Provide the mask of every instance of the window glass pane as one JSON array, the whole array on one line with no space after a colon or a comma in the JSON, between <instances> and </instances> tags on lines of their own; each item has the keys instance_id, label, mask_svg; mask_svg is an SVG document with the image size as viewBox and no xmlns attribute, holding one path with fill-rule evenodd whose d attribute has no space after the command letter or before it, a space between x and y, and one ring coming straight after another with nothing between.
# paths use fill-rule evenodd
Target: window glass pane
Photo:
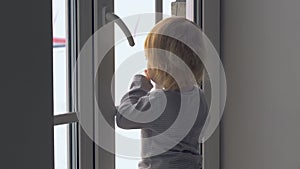
<instances>
[{"instance_id":1,"label":"window glass pane","mask_svg":"<svg viewBox=\"0 0 300 169\"><path fill-rule=\"evenodd\" d=\"M186 2L182 1L177 1L176 3L176 0L163 0L163 8L164 18L172 16L179 16L186 17Z\"/></svg>"},{"instance_id":2,"label":"window glass pane","mask_svg":"<svg viewBox=\"0 0 300 169\"><path fill-rule=\"evenodd\" d=\"M132 0L128 1L124 0L117 0L113 1L115 2L114 10L117 15L121 17L131 16L131 15L147 13L151 13L155 12L155 0Z\"/></svg>"},{"instance_id":3,"label":"window glass pane","mask_svg":"<svg viewBox=\"0 0 300 169\"><path fill-rule=\"evenodd\" d=\"M125 18L123 20L130 30L133 35L135 42L135 47L130 47L127 40L123 38L123 42L116 42L121 38L117 36L125 36L121 33L117 33L121 31L118 26L115 26L115 37L116 41L115 52L115 66L116 70L115 79L115 104L119 105L121 98L125 93L128 89L128 81L132 78L132 74L125 77L120 75L118 72L118 68L123 64L127 65L130 57L137 54L139 51L139 56L145 58L143 54L143 47L146 34L142 35L136 33L139 28L142 16L136 16L145 13L155 13L155 0L132 0L128 1L120 0L115 0L115 4L114 9L115 13L121 18ZM132 168L138 168L138 162L141 160L140 157L130 158L126 158L118 156L118 151L122 146L126 146L118 141L118 134L124 136L135 139L140 139L140 130L124 130L117 127L117 124L116 127L116 145L116 169ZM141 145L137 145L136 147L132 147L132 151L137 152L134 154L140 154L141 149ZM147 22L154 26L155 22L155 18L153 17ZM136 63L142 65L146 69L146 59L144 59L144 62ZM137 70L138 72L143 70ZM150 32L151 27L149 27Z\"/></svg>"},{"instance_id":4,"label":"window glass pane","mask_svg":"<svg viewBox=\"0 0 300 169\"><path fill-rule=\"evenodd\" d=\"M52 0L52 15L53 20L52 24L53 30L53 94L54 98L53 102L54 110L54 115L62 114L68 112L67 103L67 64L68 64L67 60L66 39L66 6L66 0ZM68 169L68 157L69 153L68 148L68 139L69 133L68 135L69 124L54 126L54 157L55 169Z\"/></svg>"},{"instance_id":5,"label":"window glass pane","mask_svg":"<svg viewBox=\"0 0 300 169\"><path fill-rule=\"evenodd\" d=\"M68 169L68 136L67 138L68 132L68 124L64 124L66 125L59 125L54 127L54 149L55 169Z\"/></svg>"},{"instance_id":6,"label":"window glass pane","mask_svg":"<svg viewBox=\"0 0 300 169\"><path fill-rule=\"evenodd\" d=\"M171 14L171 3L177 1L175 0L163 0L163 14L166 16L171 16L172 12Z\"/></svg>"},{"instance_id":7,"label":"window glass pane","mask_svg":"<svg viewBox=\"0 0 300 169\"><path fill-rule=\"evenodd\" d=\"M54 94L53 92L54 100L54 115L61 114L67 112L67 66L66 43L66 5L65 7L66 1L64 0L54 0L52 1L53 5L53 9L52 14L53 12L53 82Z\"/></svg>"}]
</instances>

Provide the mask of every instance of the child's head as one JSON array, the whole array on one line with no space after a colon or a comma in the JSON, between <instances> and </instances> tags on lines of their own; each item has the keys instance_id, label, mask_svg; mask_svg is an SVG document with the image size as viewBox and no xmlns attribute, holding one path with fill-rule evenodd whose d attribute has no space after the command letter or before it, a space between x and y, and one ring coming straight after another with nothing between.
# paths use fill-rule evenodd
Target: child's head
<instances>
[{"instance_id":1,"label":"child's head","mask_svg":"<svg viewBox=\"0 0 300 169\"><path fill-rule=\"evenodd\" d=\"M181 40L187 41L191 41L194 46L201 46L201 39L196 39L200 37L198 34L202 31L192 22L184 18L180 17L171 17L161 21L157 24L155 26L148 35L145 41L144 47L145 49L145 54L148 61L148 72L151 79L160 86L167 90L171 90L178 89L179 86L186 87L194 85L201 82L204 68L204 66L202 62L196 53L188 46ZM183 71L186 69L179 68L182 66L174 66L173 62L178 58L184 62L186 66L188 66L190 72L192 72L192 78L187 76L190 73ZM170 75L171 73L167 70L171 70L176 73L176 77Z\"/></svg>"}]
</instances>

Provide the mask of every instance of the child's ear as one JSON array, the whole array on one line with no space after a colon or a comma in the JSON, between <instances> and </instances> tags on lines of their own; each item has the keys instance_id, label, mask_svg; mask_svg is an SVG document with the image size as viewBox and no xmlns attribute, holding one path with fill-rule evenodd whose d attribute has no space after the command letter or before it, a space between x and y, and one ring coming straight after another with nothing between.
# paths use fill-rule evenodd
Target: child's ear
<instances>
[{"instance_id":1,"label":"child's ear","mask_svg":"<svg viewBox=\"0 0 300 169\"><path fill-rule=\"evenodd\" d=\"M149 80L151 80L150 75L149 77L148 69L145 69L144 71L145 77Z\"/></svg>"}]
</instances>

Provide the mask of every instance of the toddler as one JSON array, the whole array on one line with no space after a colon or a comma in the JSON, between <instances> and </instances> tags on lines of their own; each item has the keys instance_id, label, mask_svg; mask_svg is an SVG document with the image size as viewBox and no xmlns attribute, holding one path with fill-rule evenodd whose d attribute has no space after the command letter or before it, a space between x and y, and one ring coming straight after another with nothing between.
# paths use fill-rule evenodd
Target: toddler
<instances>
[{"instance_id":1,"label":"toddler","mask_svg":"<svg viewBox=\"0 0 300 169\"><path fill-rule=\"evenodd\" d=\"M192 22L182 17L171 17L158 22L147 36L144 46L147 63L147 68L143 75L135 75L131 84L130 89L123 97L120 104L117 109L116 120L118 127L125 129L141 129L142 141L142 160L138 165L139 169L200 169L202 160L200 149L199 137L207 116L208 110L204 95L199 86L201 82L204 69L203 63L195 52L180 40L192 40L194 46L201 48L201 39L197 40L199 32L199 28ZM156 88L150 91L153 87L151 81L156 84Z\"/></svg>"}]
</instances>

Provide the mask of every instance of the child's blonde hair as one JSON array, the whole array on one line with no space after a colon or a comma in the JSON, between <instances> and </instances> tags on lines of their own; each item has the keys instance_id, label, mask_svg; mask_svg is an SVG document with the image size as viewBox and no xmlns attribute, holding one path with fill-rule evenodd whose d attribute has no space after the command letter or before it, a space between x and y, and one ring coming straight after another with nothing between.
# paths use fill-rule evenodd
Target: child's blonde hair
<instances>
[{"instance_id":1,"label":"child's blonde hair","mask_svg":"<svg viewBox=\"0 0 300 169\"><path fill-rule=\"evenodd\" d=\"M199 31L200 28L190 21L184 18L180 17L170 17L159 22L151 31L146 38L144 45L145 50L145 54L148 61L148 73L151 79L160 86L167 90L179 89L179 86L189 86L194 85L192 81L186 79L180 82L182 84L178 85L178 78L172 77L168 71L165 71L157 67L166 67L175 66L169 64L171 63L175 55L182 60L192 73L194 77L192 77L196 83L200 84L204 70L204 66L198 55L194 52L191 48L181 41L181 39L187 39L191 38L191 40L195 41L195 37L200 37L196 35L196 34L202 31ZM180 76L188 76L187 73L182 71L183 70L178 68ZM164 59L172 55L172 59ZM178 34L175 36L169 36L169 35ZM199 38L199 43L201 40Z\"/></svg>"}]
</instances>

